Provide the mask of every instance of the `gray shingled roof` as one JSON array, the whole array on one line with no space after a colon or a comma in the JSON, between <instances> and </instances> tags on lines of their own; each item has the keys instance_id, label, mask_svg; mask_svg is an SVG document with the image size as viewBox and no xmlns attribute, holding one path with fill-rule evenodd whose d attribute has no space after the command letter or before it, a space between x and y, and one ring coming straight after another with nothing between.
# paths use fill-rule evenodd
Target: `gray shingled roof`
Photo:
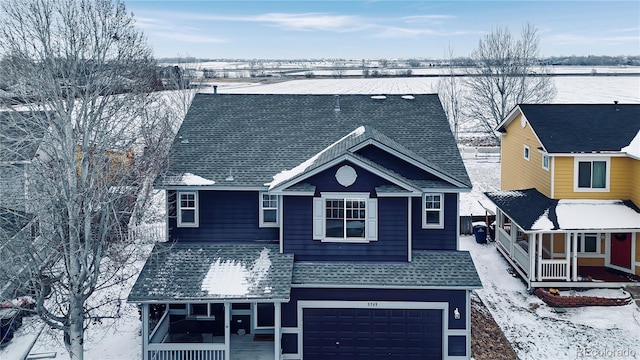
<instances>
[{"instance_id":1,"label":"gray shingled roof","mask_svg":"<svg viewBox=\"0 0 640 360\"><path fill-rule=\"evenodd\" d=\"M437 95L416 95L413 100L404 99L399 96L389 96L384 100L376 100L367 95L340 95L340 111L335 111L335 95L250 95L228 94L197 94L194 99L175 140L168 161L168 178L158 179L158 185L177 185L175 179L188 172L215 181L216 186L253 186L262 187L273 180L273 176L287 169L292 169L323 150L360 126L367 125L375 129L376 133L371 136L378 140L386 140L390 147L406 152L411 157L469 187L470 182ZM234 181L225 181L229 174L233 175Z\"/></svg>"},{"instance_id":2,"label":"gray shingled roof","mask_svg":"<svg viewBox=\"0 0 640 360\"><path fill-rule=\"evenodd\" d=\"M469 252L463 251L413 251L411 263L367 263L357 262L353 263L341 262L296 262L294 266L292 283L296 285L315 286L331 285L343 287L348 286L386 286L391 288L412 287L445 287L478 288L483 287Z\"/></svg>"},{"instance_id":3,"label":"gray shingled roof","mask_svg":"<svg viewBox=\"0 0 640 360\"><path fill-rule=\"evenodd\" d=\"M154 248L129 295L128 302L182 301L197 300L289 300L293 261L293 254L280 254L278 245L264 244L202 243L157 243Z\"/></svg>"},{"instance_id":4,"label":"gray shingled roof","mask_svg":"<svg viewBox=\"0 0 640 360\"><path fill-rule=\"evenodd\" d=\"M620 151L623 147L628 146L640 129L640 104L523 104L519 106L548 153L564 153L612 151Z\"/></svg>"},{"instance_id":5,"label":"gray shingled roof","mask_svg":"<svg viewBox=\"0 0 640 360\"><path fill-rule=\"evenodd\" d=\"M0 111L0 162L30 161L34 158L43 138L49 123L47 116L45 112L34 112Z\"/></svg>"}]
</instances>

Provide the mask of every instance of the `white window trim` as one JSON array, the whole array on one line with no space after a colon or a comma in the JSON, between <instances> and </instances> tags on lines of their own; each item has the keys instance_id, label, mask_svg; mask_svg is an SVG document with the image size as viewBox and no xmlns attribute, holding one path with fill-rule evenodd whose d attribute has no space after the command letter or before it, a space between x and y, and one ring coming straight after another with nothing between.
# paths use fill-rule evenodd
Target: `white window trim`
<instances>
[{"instance_id":1,"label":"white window trim","mask_svg":"<svg viewBox=\"0 0 640 360\"><path fill-rule=\"evenodd\" d=\"M544 170L549 171L549 167L550 159L549 155L546 153L542 153L541 165ZM547 163L545 167L545 158L547 159Z\"/></svg>"},{"instance_id":2,"label":"white window trim","mask_svg":"<svg viewBox=\"0 0 640 360\"><path fill-rule=\"evenodd\" d=\"M603 257L601 246L602 233L596 233L590 232L588 233L577 233L578 239L578 248L582 250L576 253L582 256L580 257ZM596 241L596 252L589 252L585 251L585 238L588 234L590 236L595 235ZM572 234L570 238L574 235Z\"/></svg>"},{"instance_id":3,"label":"white window trim","mask_svg":"<svg viewBox=\"0 0 640 360\"><path fill-rule=\"evenodd\" d=\"M421 205L422 207L422 229L444 229L444 216L445 198L443 193L423 193ZM440 201L441 207L439 211L439 224L427 224L426 207L426 196L439 195L441 200ZM436 210L431 210L434 211Z\"/></svg>"},{"instance_id":4,"label":"white window trim","mask_svg":"<svg viewBox=\"0 0 640 360\"><path fill-rule=\"evenodd\" d=\"M609 192L610 188L611 158L609 157L583 157L574 157L574 192ZM595 161L604 161L606 164L606 170L605 181L606 183L604 188L582 188L578 187L579 177L579 162L593 162ZM592 169L593 172L593 166Z\"/></svg>"},{"instance_id":5,"label":"white window trim","mask_svg":"<svg viewBox=\"0 0 640 360\"><path fill-rule=\"evenodd\" d=\"M313 210L314 214L314 222L313 226L314 240L320 240L324 242L355 243L368 243L373 241L377 241L378 226L377 205L377 199L371 199L368 193L334 192L322 192L320 198L314 198ZM361 199L365 201L366 205L365 212L365 237L361 238L346 238L348 237L338 238L326 237L326 199ZM322 204L315 204L319 200ZM316 212L321 211L321 216Z\"/></svg>"},{"instance_id":6,"label":"white window trim","mask_svg":"<svg viewBox=\"0 0 640 360\"><path fill-rule=\"evenodd\" d=\"M252 304L252 313L254 320L255 318L254 329L261 329L259 330L266 329L274 329L274 326L259 326L258 323L258 302ZM273 307L273 303L268 303L266 304L271 304Z\"/></svg>"},{"instance_id":7,"label":"white window trim","mask_svg":"<svg viewBox=\"0 0 640 360\"><path fill-rule=\"evenodd\" d=\"M179 191L176 196L176 200L177 206L176 205L177 213L177 227L199 227L199 195L197 191ZM184 194L194 194L195 208L184 208L187 209L194 209L194 223L186 223L182 222L182 215L181 196Z\"/></svg>"},{"instance_id":8,"label":"white window trim","mask_svg":"<svg viewBox=\"0 0 640 360\"><path fill-rule=\"evenodd\" d=\"M263 205L263 195L272 195L267 192L259 192L259 227L279 227L280 223L280 214L279 209L281 205L281 196L277 196L277 206L275 209L276 211L276 223L268 222L264 222L264 210L271 209L275 208L264 208ZM271 196L276 196L275 194Z\"/></svg>"},{"instance_id":9,"label":"white window trim","mask_svg":"<svg viewBox=\"0 0 640 360\"><path fill-rule=\"evenodd\" d=\"M527 161L529 161L531 156L530 147L528 145L524 145L523 152L523 158Z\"/></svg>"}]
</instances>

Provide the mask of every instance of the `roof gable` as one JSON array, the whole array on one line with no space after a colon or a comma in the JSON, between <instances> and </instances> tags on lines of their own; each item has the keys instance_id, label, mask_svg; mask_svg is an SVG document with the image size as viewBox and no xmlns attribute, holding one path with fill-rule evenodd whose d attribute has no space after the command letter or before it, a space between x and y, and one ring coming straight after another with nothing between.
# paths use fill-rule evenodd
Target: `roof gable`
<instances>
[{"instance_id":1,"label":"roof gable","mask_svg":"<svg viewBox=\"0 0 640 360\"><path fill-rule=\"evenodd\" d=\"M412 99L404 99L399 96L390 96L384 99L373 99L367 95L339 95L339 110L336 109L336 97L332 95L267 95L197 94L173 144L168 160L168 177L157 179L157 184L164 186L181 186L180 180L186 172L200 177L219 187L264 187L266 183L272 183L274 175L293 169L318 155L314 160L319 163L336 155L356 143L353 136L340 139L360 127L371 128L404 147L406 152L422 159L425 164L469 188L470 182L437 95L417 95ZM371 129L371 138L377 137Z\"/></svg>"},{"instance_id":2,"label":"roof gable","mask_svg":"<svg viewBox=\"0 0 640 360\"><path fill-rule=\"evenodd\" d=\"M505 131L506 127L516 118L518 113L522 113L535 132L545 149L550 153L582 153L605 152L619 152L631 143L634 137L640 129L640 105L636 104L521 104L516 107L498 127L498 131Z\"/></svg>"}]
</instances>

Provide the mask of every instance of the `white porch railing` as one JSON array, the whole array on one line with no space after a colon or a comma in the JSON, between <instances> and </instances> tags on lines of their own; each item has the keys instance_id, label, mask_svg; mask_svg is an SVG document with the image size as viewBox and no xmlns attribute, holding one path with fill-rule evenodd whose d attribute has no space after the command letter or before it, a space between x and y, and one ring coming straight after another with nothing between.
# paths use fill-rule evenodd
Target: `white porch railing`
<instances>
[{"instance_id":1,"label":"white porch railing","mask_svg":"<svg viewBox=\"0 0 640 360\"><path fill-rule=\"evenodd\" d=\"M225 360L225 344L201 344L197 343L181 344L172 343L170 344L149 344L148 349L148 358L151 360Z\"/></svg>"},{"instance_id":2,"label":"white porch railing","mask_svg":"<svg viewBox=\"0 0 640 360\"><path fill-rule=\"evenodd\" d=\"M563 259L559 260L541 260L541 272L539 275L539 280L558 279L563 280L567 279L568 269L568 265L566 260Z\"/></svg>"},{"instance_id":3,"label":"white porch railing","mask_svg":"<svg viewBox=\"0 0 640 360\"><path fill-rule=\"evenodd\" d=\"M498 241L504 249L508 252L510 252L511 244L511 242L510 235L505 231L501 228L498 227L496 230L497 235L497 239Z\"/></svg>"},{"instance_id":4,"label":"white porch railing","mask_svg":"<svg viewBox=\"0 0 640 360\"><path fill-rule=\"evenodd\" d=\"M514 249L513 254L513 256L516 261L528 276L530 272L530 260L529 255L520 245L516 244L513 248Z\"/></svg>"}]
</instances>

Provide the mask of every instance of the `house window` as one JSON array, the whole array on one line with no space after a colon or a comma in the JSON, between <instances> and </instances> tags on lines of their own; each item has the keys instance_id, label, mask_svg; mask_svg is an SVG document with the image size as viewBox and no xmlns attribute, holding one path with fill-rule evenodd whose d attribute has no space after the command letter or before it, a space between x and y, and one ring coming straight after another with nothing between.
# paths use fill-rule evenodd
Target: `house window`
<instances>
[{"instance_id":1,"label":"house window","mask_svg":"<svg viewBox=\"0 0 640 360\"><path fill-rule=\"evenodd\" d=\"M529 146L525 145L524 146L524 150L523 155L525 160L529 161L530 159L530 150Z\"/></svg>"},{"instance_id":2,"label":"house window","mask_svg":"<svg viewBox=\"0 0 640 360\"><path fill-rule=\"evenodd\" d=\"M198 212L197 208L198 204L198 192L178 192L178 202L177 223L178 227L198 227Z\"/></svg>"},{"instance_id":3,"label":"house window","mask_svg":"<svg viewBox=\"0 0 640 360\"><path fill-rule=\"evenodd\" d=\"M549 170L549 158L548 154L542 154L542 168L546 170Z\"/></svg>"},{"instance_id":4,"label":"house window","mask_svg":"<svg viewBox=\"0 0 640 360\"><path fill-rule=\"evenodd\" d=\"M266 193L260 193L260 227L276 227L279 225L278 212L279 202L279 198L277 195L273 195Z\"/></svg>"},{"instance_id":5,"label":"house window","mask_svg":"<svg viewBox=\"0 0 640 360\"><path fill-rule=\"evenodd\" d=\"M443 216L444 210L443 198L443 194L423 194L423 228L444 228Z\"/></svg>"},{"instance_id":6,"label":"house window","mask_svg":"<svg viewBox=\"0 0 640 360\"><path fill-rule=\"evenodd\" d=\"M325 219L326 223L325 228L326 229L325 236L329 238L365 238L366 218L366 203L365 199L325 199Z\"/></svg>"},{"instance_id":7,"label":"house window","mask_svg":"<svg viewBox=\"0 0 640 360\"><path fill-rule=\"evenodd\" d=\"M587 233L585 234L578 234L577 241L578 253L600 253L600 248L598 238L598 234L594 233Z\"/></svg>"},{"instance_id":8,"label":"house window","mask_svg":"<svg viewBox=\"0 0 640 360\"><path fill-rule=\"evenodd\" d=\"M577 158L575 162L575 187L576 191L608 191L609 167L609 160L596 160Z\"/></svg>"},{"instance_id":9,"label":"house window","mask_svg":"<svg viewBox=\"0 0 640 360\"><path fill-rule=\"evenodd\" d=\"M369 199L367 194L362 194L322 193L323 197L314 199L313 207L313 231L314 239L326 241L367 242L377 240L377 199Z\"/></svg>"}]
</instances>

